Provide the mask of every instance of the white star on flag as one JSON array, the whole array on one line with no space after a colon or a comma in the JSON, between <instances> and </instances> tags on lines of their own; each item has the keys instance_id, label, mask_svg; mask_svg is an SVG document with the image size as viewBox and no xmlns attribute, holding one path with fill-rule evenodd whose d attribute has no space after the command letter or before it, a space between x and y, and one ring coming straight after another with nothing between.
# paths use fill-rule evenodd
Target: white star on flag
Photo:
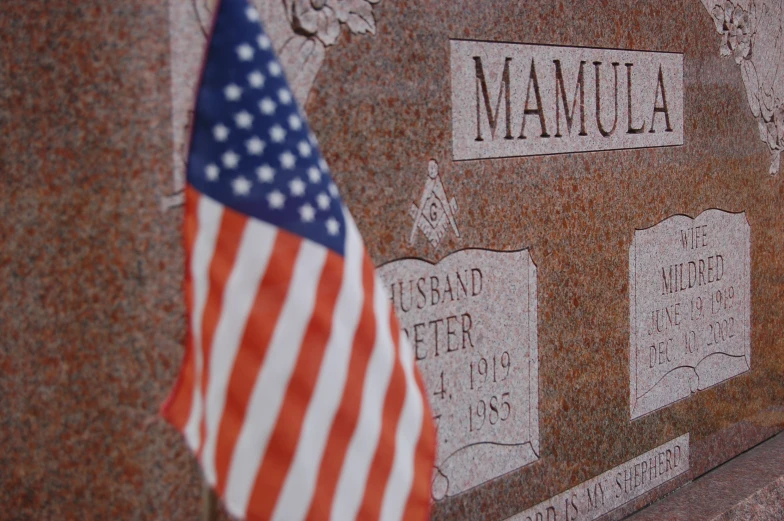
<instances>
[{"instance_id":1,"label":"white star on flag","mask_svg":"<svg viewBox=\"0 0 784 521\"><path fill-rule=\"evenodd\" d=\"M238 46L236 50L238 56L241 61L249 61L253 59L254 53L254 49L250 45L246 44L241 44L243 45Z\"/></svg>"},{"instance_id":2,"label":"white star on flag","mask_svg":"<svg viewBox=\"0 0 784 521\"><path fill-rule=\"evenodd\" d=\"M255 136L246 141L246 147L249 154L254 155L261 155L265 147L265 143L260 139Z\"/></svg>"},{"instance_id":3,"label":"white star on flag","mask_svg":"<svg viewBox=\"0 0 784 521\"><path fill-rule=\"evenodd\" d=\"M299 178L294 178L289 184L290 189L293 196L301 196L305 194L306 184Z\"/></svg>"},{"instance_id":4,"label":"white star on flag","mask_svg":"<svg viewBox=\"0 0 784 521\"><path fill-rule=\"evenodd\" d=\"M248 81L250 85L254 88L259 88L263 87L264 83L264 78L263 74L259 71L254 71L248 75Z\"/></svg>"},{"instance_id":5,"label":"white star on flag","mask_svg":"<svg viewBox=\"0 0 784 521\"><path fill-rule=\"evenodd\" d=\"M327 230L330 235L337 235L340 229L340 225L336 219L331 217L325 222Z\"/></svg>"},{"instance_id":6,"label":"white star on flag","mask_svg":"<svg viewBox=\"0 0 784 521\"><path fill-rule=\"evenodd\" d=\"M282 167L286 169L291 169L295 166L296 158L291 152L287 151L280 155L280 162Z\"/></svg>"},{"instance_id":7,"label":"white star on flag","mask_svg":"<svg viewBox=\"0 0 784 521\"><path fill-rule=\"evenodd\" d=\"M265 183L269 183L273 182L275 174L275 170L266 164L257 168L256 172L258 177L259 181Z\"/></svg>"},{"instance_id":8,"label":"white star on flag","mask_svg":"<svg viewBox=\"0 0 784 521\"><path fill-rule=\"evenodd\" d=\"M311 147L307 142L303 141L301 141L298 145L298 149L300 156L304 157L308 157L310 156L312 151Z\"/></svg>"},{"instance_id":9,"label":"white star on flag","mask_svg":"<svg viewBox=\"0 0 784 521\"><path fill-rule=\"evenodd\" d=\"M224 94L227 100L232 101L236 101L240 99L242 92L241 88L235 84L229 84L224 90Z\"/></svg>"},{"instance_id":10,"label":"white star on flag","mask_svg":"<svg viewBox=\"0 0 784 521\"><path fill-rule=\"evenodd\" d=\"M286 132L280 125L274 125L270 130L270 137L272 141L276 143L280 143L285 140Z\"/></svg>"},{"instance_id":11,"label":"white star on flag","mask_svg":"<svg viewBox=\"0 0 784 521\"><path fill-rule=\"evenodd\" d=\"M329 208L331 199L328 195L322 192L317 197L317 203L320 209L325 210Z\"/></svg>"},{"instance_id":12,"label":"white star on flag","mask_svg":"<svg viewBox=\"0 0 784 521\"><path fill-rule=\"evenodd\" d=\"M260 49L265 50L269 49L271 45L271 41L270 40L267 36L262 34L257 39L257 43Z\"/></svg>"},{"instance_id":13,"label":"white star on flag","mask_svg":"<svg viewBox=\"0 0 784 521\"><path fill-rule=\"evenodd\" d=\"M217 180L219 177L220 171L217 165L213 164L209 164L205 169L205 174L208 180L213 181Z\"/></svg>"},{"instance_id":14,"label":"white star on flag","mask_svg":"<svg viewBox=\"0 0 784 521\"><path fill-rule=\"evenodd\" d=\"M235 194L244 196L249 194L251 189L252 184L251 181L242 176L240 176L232 181L232 187Z\"/></svg>"},{"instance_id":15,"label":"white star on flag","mask_svg":"<svg viewBox=\"0 0 784 521\"><path fill-rule=\"evenodd\" d=\"M225 141L228 137L229 133L229 129L225 126L221 124L217 124L213 129L213 135L216 140L221 142Z\"/></svg>"},{"instance_id":16,"label":"white star on flag","mask_svg":"<svg viewBox=\"0 0 784 521\"><path fill-rule=\"evenodd\" d=\"M285 201L285 197L279 190L275 190L270 192L267 197L270 208L277 209L283 209Z\"/></svg>"},{"instance_id":17,"label":"white star on flag","mask_svg":"<svg viewBox=\"0 0 784 521\"><path fill-rule=\"evenodd\" d=\"M290 63L301 42L312 44L310 21L320 27L324 13L344 2L341 22L352 4L373 4L378 0L197 0L214 5L212 31L195 101L186 176L184 232L188 345L180 376L162 414L181 432L198 459L205 482L218 494L232 519L283 521L428 521L436 431L411 345L406 339L354 221L338 195L323 157L260 21L274 3L302 22L293 41L281 39L290 74L300 75L311 63ZM305 21L304 4L321 5L311 13L322 18Z\"/></svg>"},{"instance_id":18,"label":"white star on flag","mask_svg":"<svg viewBox=\"0 0 784 521\"><path fill-rule=\"evenodd\" d=\"M309 204L307 203L301 207L300 207L299 211L301 218L303 222L312 222L315 217L315 209Z\"/></svg>"},{"instance_id":19,"label":"white star on flag","mask_svg":"<svg viewBox=\"0 0 784 521\"><path fill-rule=\"evenodd\" d=\"M270 115L274 114L276 108L276 104L269 97L263 98L259 104L260 111L266 115Z\"/></svg>"},{"instance_id":20,"label":"white star on flag","mask_svg":"<svg viewBox=\"0 0 784 521\"><path fill-rule=\"evenodd\" d=\"M239 162L239 156L235 153L233 151L229 150L222 155L222 160L224 167L231 169L236 168Z\"/></svg>"},{"instance_id":21,"label":"white star on flag","mask_svg":"<svg viewBox=\"0 0 784 521\"><path fill-rule=\"evenodd\" d=\"M247 129L252 126L253 118L251 114L246 111L242 111L234 116L235 121L236 125L240 128Z\"/></svg>"}]
</instances>

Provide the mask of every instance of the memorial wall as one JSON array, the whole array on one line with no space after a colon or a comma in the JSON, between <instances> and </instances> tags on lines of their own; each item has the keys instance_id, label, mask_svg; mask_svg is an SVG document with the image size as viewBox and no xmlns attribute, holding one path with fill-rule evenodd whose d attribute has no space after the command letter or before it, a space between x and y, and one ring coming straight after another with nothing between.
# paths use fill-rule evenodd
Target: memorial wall
<instances>
[{"instance_id":1,"label":"memorial wall","mask_svg":"<svg viewBox=\"0 0 784 521\"><path fill-rule=\"evenodd\" d=\"M432 520L584 521L621 519L784 430L784 181L779 158L784 145L784 0L543 1L254 0L274 47L372 257L413 350L439 431L432 485ZM3 193L0 202L0 442L0 496L10 519L196 519L202 486L198 468L176 432L157 415L184 353L183 257L181 227L186 151L195 89L214 7L213 0L72 3L10 1L0 19L5 50L0 57ZM265 80L261 72L241 88L253 88Z\"/></svg>"}]
</instances>

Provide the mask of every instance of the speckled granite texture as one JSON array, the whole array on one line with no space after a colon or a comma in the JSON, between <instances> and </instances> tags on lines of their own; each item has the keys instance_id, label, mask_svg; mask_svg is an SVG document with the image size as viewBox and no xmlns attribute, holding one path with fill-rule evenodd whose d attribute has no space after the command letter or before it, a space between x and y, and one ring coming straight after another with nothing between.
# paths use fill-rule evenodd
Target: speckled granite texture
<instances>
[{"instance_id":1,"label":"speckled granite texture","mask_svg":"<svg viewBox=\"0 0 784 521\"><path fill-rule=\"evenodd\" d=\"M784 429L784 216L784 177L769 175L770 152L750 111L738 65L718 53L721 37L700 0L625 1L613 0L517 2L383 0L373 7L377 34L356 36L345 30L325 55L305 107L339 186L377 264L412 255L435 262L458 249L528 250L537 268L538 306L540 461L436 504L433 520L502 520L688 432L690 436L690 471L604 517L617 520ZM173 149L168 6L159 0L74 2L63 0L5 0L0 18L0 187L0 519L198 519L201 506L200 476L179 435L156 415L176 376L185 328L181 292L180 208L161 212L160 198L171 191ZM684 54L684 145L680 147L452 162L449 38L677 52ZM647 228L679 212L694 217L709 208L746 213L751 230L751 371L631 422L629 415L629 350L628 254L635 228ZM430 159L436 160L446 192L457 201L459 236L448 232L435 248L422 237L410 245L410 205L419 201Z\"/></svg>"},{"instance_id":2,"label":"speckled granite texture","mask_svg":"<svg viewBox=\"0 0 784 521\"><path fill-rule=\"evenodd\" d=\"M780 435L750 450L638 513L629 517L627 521L777 521L784 519L784 435Z\"/></svg>"},{"instance_id":3,"label":"speckled granite texture","mask_svg":"<svg viewBox=\"0 0 784 521\"><path fill-rule=\"evenodd\" d=\"M110 0L88 2L11 0L4 2L0 16L0 262L0 505L0 520L90 519L167 520L197 519L201 506L200 477L178 434L156 414L172 383L183 351L184 322L180 291L182 264L178 215L162 216L157 198L171 174L168 11L161 1L118 2Z\"/></svg>"},{"instance_id":4,"label":"speckled granite texture","mask_svg":"<svg viewBox=\"0 0 784 521\"><path fill-rule=\"evenodd\" d=\"M452 251L470 247L506 250L529 248L538 273L540 461L435 505L434 520L502 520L604 472L682 434L691 433L691 479L779 432L784 426L784 311L779 304L784 294L784 218L784 183L781 176L769 176L770 155L749 109L741 75L734 61L719 56L720 39L710 15L700 1L630 2L613 0L598 2L454 2L383 1L374 7L378 28L376 36L345 36L328 52L305 107L343 193L377 263L413 256L436 262ZM679 147L456 162L452 159L449 38L678 52L684 55L684 145ZM708 208L746 213L751 228L751 371L631 422L629 412L629 324L628 251L636 229L648 228L677 213L695 217ZM413 223L407 211L419 199L429 159L436 159L447 196L456 198L459 236L447 233L435 249L422 238L412 246L407 240ZM618 519L670 491L679 483L671 482L609 514L605 519Z\"/></svg>"}]
</instances>

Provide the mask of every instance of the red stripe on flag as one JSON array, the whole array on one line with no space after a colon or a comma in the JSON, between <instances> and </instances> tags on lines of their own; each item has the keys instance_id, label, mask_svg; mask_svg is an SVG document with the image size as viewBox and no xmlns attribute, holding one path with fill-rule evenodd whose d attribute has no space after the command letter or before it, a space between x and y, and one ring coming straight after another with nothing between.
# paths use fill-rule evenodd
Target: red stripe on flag
<instances>
[{"instance_id":1,"label":"red stripe on flag","mask_svg":"<svg viewBox=\"0 0 784 521\"><path fill-rule=\"evenodd\" d=\"M247 217L229 208L225 208L223 212L214 251L209 270L209 291L203 312L202 325L202 340L203 364L201 389L205 405L209 378L210 358L212 351L213 337L223 309L223 295L228 280L231 275L242 240L245 227L248 221ZM202 414L200 425L200 436L201 444L196 456L201 459L206 432L206 414Z\"/></svg>"},{"instance_id":2,"label":"red stripe on flag","mask_svg":"<svg viewBox=\"0 0 784 521\"><path fill-rule=\"evenodd\" d=\"M194 364L193 347L191 335L188 332L186 340L186 352L182 364L179 377L171 394L162 408L162 413L165 418L180 431L184 430L191 410L194 387Z\"/></svg>"},{"instance_id":3,"label":"red stripe on flag","mask_svg":"<svg viewBox=\"0 0 784 521\"><path fill-rule=\"evenodd\" d=\"M194 348L192 335L188 326L186 337L186 351L178 379L169 397L162 408L162 413L165 418L181 431L183 431L188 420L193 402L194 384ZM184 230L183 239L186 253L185 258L186 275L184 282L185 303L189 322L193 301L193 282L189 274L192 251L198 230L198 205L201 195L187 184L185 197Z\"/></svg>"},{"instance_id":4,"label":"red stripe on flag","mask_svg":"<svg viewBox=\"0 0 784 521\"><path fill-rule=\"evenodd\" d=\"M426 406L424 419L414 459L414 479L409 497L407 501L403 520L415 520L420 521L428 518L430 506L433 467L435 459L435 431L430 415L430 409Z\"/></svg>"},{"instance_id":5,"label":"red stripe on flag","mask_svg":"<svg viewBox=\"0 0 784 521\"><path fill-rule=\"evenodd\" d=\"M436 443L436 430L430 406L427 399L428 394L418 369L414 374L417 386L423 401L423 419L422 426L414 457L414 478L410 494L407 500L403 517L403 521L421 521L428 518L431 502L432 471L435 463ZM399 327L397 319L392 316L393 328Z\"/></svg>"},{"instance_id":6,"label":"red stripe on flag","mask_svg":"<svg viewBox=\"0 0 784 521\"><path fill-rule=\"evenodd\" d=\"M303 422L309 406L321 367L322 362L331 333L334 316L334 310L343 279L344 258L329 249L316 294L316 304L300 348L295 368L285 393L285 397L265 454L257 475L251 496L248 510L260 519L268 519L272 515L295 453L300 436Z\"/></svg>"},{"instance_id":7,"label":"red stripe on flag","mask_svg":"<svg viewBox=\"0 0 784 521\"><path fill-rule=\"evenodd\" d=\"M255 298L253 306L247 320L241 343L232 369L226 396L226 402L220 422L216 448L216 465L217 483L216 488L220 494L224 494L230 465L236 442L246 418L247 409L254 386L268 349L270 341L281 312L292 279L295 262L303 240L299 236L280 230L277 234L270 258Z\"/></svg>"},{"instance_id":8,"label":"red stripe on flag","mask_svg":"<svg viewBox=\"0 0 784 521\"><path fill-rule=\"evenodd\" d=\"M332 424L317 479L313 498L306 519L310 521L316 521L326 518L331 510L335 492L348 446L358 422L367 369L376 336L376 327L373 307L374 297L374 276L373 265L366 252L363 257L363 272L362 276L364 301L356 333L353 342L344 391L341 400L339 409Z\"/></svg>"},{"instance_id":9,"label":"red stripe on flag","mask_svg":"<svg viewBox=\"0 0 784 521\"><path fill-rule=\"evenodd\" d=\"M394 365L383 408L382 426L378 445L372 462L358 519L378 519L381 509L395 454L397 429L406 396L406 378L398 352L400 341L400 330L397 324L393 323L391 331L394 355ZM377 320L384 320L384 317L377 317Z\"/></svg>"}]
</instances>

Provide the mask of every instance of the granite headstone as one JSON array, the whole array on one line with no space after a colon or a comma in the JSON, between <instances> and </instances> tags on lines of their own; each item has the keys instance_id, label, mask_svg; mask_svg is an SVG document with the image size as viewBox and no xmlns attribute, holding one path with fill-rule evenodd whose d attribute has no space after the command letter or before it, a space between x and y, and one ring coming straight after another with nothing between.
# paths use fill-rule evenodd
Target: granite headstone
<instances>
[{"instance_id":1,"label":"granite headstone","mask_svg":"<svg viewBox=\"0 0 784 521\"><path fill-rule=\"evenodd\" d=\"M383 280L422 370L438 428L439 447L432 484L433 520L581 521L621 519L784 429L784 188L780 162L784 133L784 2L777 0L550 1L253 0ZM0 314L0 498L13 519L51 518L196 519L202 480L178 434L157 416L183 354L181 207L190 112L215 0L90 4L11 0L0 17L0 33L10 50L0 56L3 192L0 202Z\"/></svg>"},{"instance_id":2,"label":"granite headstone","mask_svg":"<svg viewBox=\"0 0 784 521\"><path fill-rule=\"evenodd\" d=\"M664 494L780 430L784 422L775 301L781 264L771 253L780 243L775 197L782 195L777 169L782 139L782 2L721 2L710 0L651 5L625 2L408 2L328 1L256 2L277 49L379 269L424 377L437 425L439 445L432 485L435 519L590 519L619 517ZM202 0L191 6L172 4L173 82L188 82L212 3ZM184 139L190 88L174 90L175 143ZM169 204L176 205L181 181L176 175Z\"/></svg>"}]
</instances>

